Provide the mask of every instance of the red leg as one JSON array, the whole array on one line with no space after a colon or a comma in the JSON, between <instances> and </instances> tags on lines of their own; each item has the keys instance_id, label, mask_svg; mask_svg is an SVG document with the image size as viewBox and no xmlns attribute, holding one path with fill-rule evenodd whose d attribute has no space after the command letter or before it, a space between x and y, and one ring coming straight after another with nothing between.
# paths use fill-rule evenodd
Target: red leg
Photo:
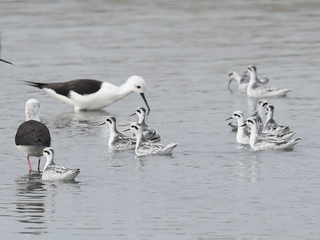
<instances>
[{"instance_id":1,"label":"red leg","mask_svg":"<svg viewBox=\"0 0 320 240\"><path fill-rule=\"evenodd\" d=\"M32 170L32 167L29 156L27 156L27 160L29 168L29 172L33 171Z\"/></svg>"}]
</instances>

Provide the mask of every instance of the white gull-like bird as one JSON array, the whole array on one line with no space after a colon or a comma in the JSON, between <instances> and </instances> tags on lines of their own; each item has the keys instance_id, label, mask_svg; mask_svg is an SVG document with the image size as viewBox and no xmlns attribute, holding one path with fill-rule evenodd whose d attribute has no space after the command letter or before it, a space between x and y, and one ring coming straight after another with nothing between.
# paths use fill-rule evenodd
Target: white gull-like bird
<instances>
[{"instance_id":1,"label":"white gull-like bird","mask_svg":"<svg viewBox=\"0 0 320 240\"><path fill-rule=\"evenodd\" d=\"M250 73L250 79L249 84L247 90L247 95L250 97L256 98L273 97L281 97L286 96L287 93L291 91L291 89L285 88L283 89L268 87L257 83L257 78L256 67L254 66L249 66L248 69L249 75Z\"/></svg>"},{"instance_id":2,"label":"white gull-like bird","mask_svg":"<svg viewBox=\"0 0 320 240\"><path fill-rule=\"evenodd\" d=\"M137 114L139 119L138 122L141 126L143 136L143 140L147 141L156 142L161 140L161 137L156 130L152 128L148 125L146 120L147 116L147 113L145 108L144 107L140 107L138 108L137 108L135 113L131 115L133 115Z\"/></svg>"},{"instance_id":3,"label":"white gull-like bird","mask_svg":"<svg viewBox=\"0 0 320 240\"><path fill-rule=\"evenodd\" d=\"M135 149L136 143L136 139L126 136L118 131L116 125L116 118L112 116L110 116L106 118L105 122L104 122L99 125L102 125L108 123L109 125L110 136L109 137L108 146L110 150L128 150Z\"/></svg>"},{"instance_id":4,"label":"white gull-like bird","mask_svg":"<svg viewBox=\"0 0 320 240\"><path fill-rule=\"evenodd\" d=\"M231 88L230 86L232 82L232 81L236 81L238 84L238 90L241 92L246 92L249 84L250 76L248 72L249 71L246 71L241 75L235 71L232 71L228 73L229 79L228 88L231 92ZM266 78L257 78L257 84L264 85L268 83L270 79Z\"/></svg>"},{"instance_id":5,"label":"white gull-like bird","mask_svg":"<svg viewBox=\"0 0 320 240\"><path fill-rule=\"evenodd\" d=\"M134 133L136 137L136 140L135 153L138 157L152 155L163 155L171 153L171 151L179 144L177 143L171 143L167 145L158 144L147 142L142 141L142 132L141 125L138 123L131 123L130 128Z\"/></svg>"},{"instance_id":6,"label":"white gull-like bird","mask_svg":"<svg viewBox=\"0 0 320 240\"><path fill-rule=\"evenodd\" d=\"M26 121L19 126L16 133L15 138L15 143L18 149L26 155L30 173L32 170L32 165L30 161L30 156L34 156L39 157L38 164L38 171L40 171L40 163L41 157L43 153L44 148L51 146L51 139L49 130L46 125L40 122L39 115L39 110L40 104L38 100L34 99L30 99L26 102L25 109Z\"/></svg>"},{"instance_id":7,"label":"white gull-like bird","mask_svg":"<svg viewBox=\"0 0 320 240\"><path fill-rule=\"evenodd\" d=\"M75 111L95 110L99 110L104 108L108 106L114 102L125 97L129 94L133 92L139 93L143 99L148 109L148 113L150 109L144 94L146 87L145 81L142 77L138 76L132 76L127 79L127 81L120 86L116 86L108 82L97 81L99 80L84 79L74 80L66 82L48 83L43 83L28 81L23 81L28 85L42 89L48 94L64 102L73 106Z\"/></svg>"},{"instance_id":8,"label":"white gull-like bird","mask_svg":"<svg viewBox=\"0 0 320 240\"><path fill-rule=\"evenodd\" d=\"M301 138L293 139L288 140L279 138L260 138L259 135L258 126L255 117L251 117L247 119L245 124L251 129L250 140L250 145L253 150L281 150L292 149L296 144L302 140Z\"/></svg>"},{"instance_id":9,"label":"white gull-like bird","mask_svg":"<svg viewBox=\"0 0 320 240\"><path fill-rule=\"evenodd\" d=\"M42 180L49 181L70 181L74 180L76 176L80 173L80 169L73 169L55 164L54 161L54 150L51 148L45 148L43 152L47 159L42 175Z\"/></svg>"}]
</instances>

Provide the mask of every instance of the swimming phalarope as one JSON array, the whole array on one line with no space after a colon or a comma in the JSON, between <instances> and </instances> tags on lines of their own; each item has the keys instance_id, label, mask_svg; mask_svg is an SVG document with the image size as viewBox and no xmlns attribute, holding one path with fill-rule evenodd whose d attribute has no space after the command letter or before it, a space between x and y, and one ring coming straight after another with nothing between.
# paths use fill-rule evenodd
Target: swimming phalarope
<instances>
[{"instance_id":1,"label":"swimming phalarope","mask_svg":"<svg viewBox=\"0 0 320 240\"><path fill-rule=\"evenodd\" d=\"M28 85L42 89L48 94L64 102L73 106L75 111L88 110L99 110L104 108L108 106L114 102L125 97L129 94L133 92L139 93L143 99L148 109L148 113L150 109L144 94L146 86L145 80L139 76L131 76L125 83L118 87L108 82L104 82L96 80L87 79L71 80L73 81L54 83L41 83L29 81L23 81Z\"/></svg>"},{"instance_id":2,"label":"swimming phalarope","mask_svg":"<svg viewBox=\"0 0 320 240\"><path fill-rule=\"evenodd\" d=\"M248 72L249 71L246 71L241 75L235 71L232 71L228 73L229 77L228 89L231 91L231 87L230 86L232 81L235 80L238 84L238 90L241 92L245 92L247 91L248 83L249 85L250 76ZM257 84L265 85L266 84L270 81L269 80L268 78L257 78Z\"/></svg>"},{"instance_id":3,"label":"swimming phalarope","mask_svg":"<svg viewBox=\"0 0 320 240\"><path fill-rule=\"evenodd\" d=\"M161 137L155 129L153 129L147 124L146 119L147 115L146 110L144 107L140 107L136 109L136 111L133 115L137 114L139 119L138 123L141 125L142 132L143 136L143 140L146 141L157 142L161 140Z\"/></svg>"},{"instance_id":4,"label":"swimming phalarope","mask_svg":"<svg viewBox=\"0 0 320 240\"><path fill-rule=\"evenodd\" d=\"M256 109L252 117L256 117L256 119L258 126L258 130L261 132L263 129L264 125L264 121L263 117L265 116L264 112L267 108L268 104L268 101L264 100L259 100L256 106Z\"/></svg>"},{"instance_id":5,"label":"swimming phalarope","mask_svg":"<svg viewBox=\"0 0 320 240\"><path fill-rule=\"evenodd\" d=\"M250 145L253 150L279 150L292 149L296 144L302 140L301 138L293 139L289 140L277 138L259 138L259 133L257 123L255 117L251 117L247 119L245 124L249 127L251 128L250 141Z\"/></svg>"},{"instance_id":6,"label":"swimming phalarope","mask_svg":"<svg viewBox=\"0 0 320 240\"><path fill-rule=\"evenodd\" d=\"M73 169L62 166L56 165L54 162L54 150L51 148L45 148L43 152L47 159L47 161L43 170L42 176L42 180L51 181L69 181L74 180L76 176L80 173L80 169Z\"/></svg>"},{"instance_id":7,"label":"swimming phalarope","mask_svg":"<svg viewBox=\"0 0 320 240\"><path fill-rule=\"evenodd\" d=\"M156 144L148 142L143 142L142 139L142 132L141 125L138 123L133 123L130 125L130 129L135 133L136 139L135 153L138 157L142 156L153 155L157 154L162 155L168 154L179 144L177 143L171 143L165 146L165 145L160 144Z\"/></svg>"},{"instance_id":8,"label":"swimming phalarope","mask_svg":"<svg viewBox=\"0 0 320 240\"><path fill-rule=\"evenodd\" d=\"M226 121L231 119L235 119L237 122L238 127L237 128L236 141L241 144L249 144L250 142L250 133L247 128L245 124L245 120L244 115L241 111L235 111L231 117L226 119Z\"/></svg>"},{"instance_id":9,"label":"swimming phalarope","mask_svg":"<svg viewBox=\"0 0 320 240\"><path fill-rule=\"evenodd\" d=\"M108 142L108 146L110 150L128 150L135 149L136 143L136 139L128 137L118 131L116 125L116 118L112 116L110 116L106 118L105 122L104 122L99 125L102 125L107 123L109 124L110 134L109 140Z\"/></svg>"},{"instance_id":10,"label":"swimming phalarope","mask_svg":"<svg viewBox=\"0 0 320 240\"><path fill-rule=\"evenodd\" d=\"M269 97L278 97L285 96L289 91L290 93L291 89L283 89L273 88L257 84L257 78L256 67L254 66L249 66L248 69L248 71L250 75L250 79L249 84L247 90L247 95L250 97L256 98Z\"/></svg>"},{"instance_id":11,"label":"swimming phalarope","mask_svg":"<svg viewBox=\"0 0 320 240\"><path fill-rule=\"evenodd\" d=\"M45 148L51 146L51 138L49 130L46 125L40 122L39 115L39 110L40 104L38 100L34 99L30 99L26 102L25 109L26 121L19 126L16 133L15 138L15 143L18 149L26 155L30 173L32 170L32 165L30 161L30 156L39 157L38 164L38 171L40 171L40 165L41 157Z\"/></svg>"},{"instance_id":12,"label":"swimming phalarope","mask_svg":"<svg viewBox=\"0 0 320 240\"><path fill-rule=\"evenodd\" d=\"M275 135L279 137L288 139L292 137L296 132L297 131L291 131L289 126L286 126L278 124L273 118L274 112L274 107L273 105L269 105L267 108L267 118L266 122L264 126L263 132L267 134Z\"/></svg>"}]
</instances>

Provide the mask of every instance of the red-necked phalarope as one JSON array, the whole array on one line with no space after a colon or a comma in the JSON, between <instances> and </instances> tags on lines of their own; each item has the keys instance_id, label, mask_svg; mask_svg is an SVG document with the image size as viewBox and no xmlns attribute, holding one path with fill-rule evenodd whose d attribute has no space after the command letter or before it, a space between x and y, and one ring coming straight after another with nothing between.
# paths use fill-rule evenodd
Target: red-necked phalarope
<instances>
[{"instance_id":1,"label":"red-necked phalarope","mask_svg":"<svg viewBox=\"0 0 320 240\"><path fill-rule=\"evenodd\" d=\"M288 140L280 138L260 138L257 123L255 117L251 117L247 119L245 124L251 129L250 140L250 145L253 150L279 150L292 149L296 144L302 140L301 138L294 139Z\"/></svg>"},{"instance_id":2,"label":"red-necked phalarope","mask_svg":"<svg viewBox=\"0 0 320 240\"><path fill-rule=\"evenodd\" d=\"M42 180L51 181L69 181L74 180L76 176L80 173L80 169L72 169L67 167L56 165L54 162L54 150L51 148L45 148L43 152L47 159L42 175Z\"/></svg>"},{"instance_id":3,"label":"red-necked phalarope","mask_svg":"<svg viewBox=\"0 0 320 240\"><path fill-rule=\"evenodd\" d=\"M110 116L106 118L105 122L104 122L99 125L102 125L107 123L109 124L110 134L109 140L108 142L108 146L110 150L128 150L135 149L136 141L136 139L129 137L126 136L118 131L116 125L116 118L111 116Z\"/></svg>"},{"instance_id":4,"label":"red-necked phalarope","mask_svg":"<svg viewBox=\"0 0 320 240\"><path fill-rule=\"evenodd\" d=\"M144 94L146 88L146 84L144 79L139 76L131 76L126 82L119 87L107 82L97 81L99 80L84 79L74 80L66 82L54 83L41 83L29 81L23 81L28 85L42 89L48 94L64 102L73 106L75 111L88 110L99 110L104 108L108 106L114 102L125 97L129 94L133 92L139 93L143 99L148 109L148 113L150 109Z\"/></svg>"},{"instance_id":5,"label":"red-necked phalarope","mask_svg":"<svg viewBox=\"0 0 320 240\"><path fill-rule=\"evenodd\" d=\"M237 121L238 129L237 127L236 141L241 144L249 144L250 142L250 133L247 128L245 124L245 120L244 115L241 111L235 111L231 117L226 119L226 121L229 120L234 119Z\"/></svg>"},{"instance_id":6,"label":"red-necked phalarope","mask_svg":"<svg viewBox=\"0 0 320 240\"><path fill-rule=\"evenodd\" d=\"M238 90L241 92L245 92L247 91L248 83L249 85L250 76L248 72L249 71L246 71L241 75L235 71L231 71L228 75L229 75L229 79L228 88L231 92L232 91L230 86L233 80L235 80L238 84ZM266 78L257 78L257 84L264 85L268 83L270 79Z\"/></svg>"},{"instance_id":7,"label":"red-necked phalarope","mask_svg":"<svg viewBox=\"0 0 320 240\"><path fill-rule=\"evenodd\" d=\"M30 173L32 170L32 165L30 161L30 156L39 157L38 164L38 171L40 171L40 163L41 157L45 148L51 146L51 139L49 129L44 124L40 122L39 115L39 110L40 104L38 100L34 99L30 99L26 102L25 109L26 121L19 126L16 133L15 138L15 143L18 149L26 155Z\"/></svg>"},{"instance_id":8,"label":"red-necked phalarope","mask_svg":"<svg viewBox=\"0 0 320 240\"><path fill-rule=\"evenodd\" d=\"M141 125L138 123L133 123L130 125L130 129L132 129L135 134L137 142L136 143L135 149L135 153L138 157L142 156L153 155L157 154L162 155L168 154L179 144L177 143L173 143L166 145L158 144L147 142L143 142L142 139L142 134Z\"/></svg>"},{"instance_id":9,"label":"red-necked phalarope","mask_svg":"<svg viewBox=\"0 0 320 240\"><path fill-rule=\"evenodd\" d=\"M248 71L250 75L250 79L249 84L247 90L247 95L250 97L256 98L271 97L282 97L286 95L287 93L291 91L291 89L285 89L273 88L261 85L257 83L256 68L255 66L249 66L248 69Z\"/></svg>"},{"instance_id":10,"label":"red-necked phalarope","mask_svg":"<svg viewBox=\"0 0 320 240\"><path fill-rule=\"evenodd\" d=\"M157 142L161 140L161 137L156 130L151 128L147 123L146 121L147 115L146 109L144 107L140 107L138 108L137 108L135 113L131 115L133 115L137 114L139 119L138 122L141 126L143 136L143 140L146 141Z\"/></svg>"}]
</instances>

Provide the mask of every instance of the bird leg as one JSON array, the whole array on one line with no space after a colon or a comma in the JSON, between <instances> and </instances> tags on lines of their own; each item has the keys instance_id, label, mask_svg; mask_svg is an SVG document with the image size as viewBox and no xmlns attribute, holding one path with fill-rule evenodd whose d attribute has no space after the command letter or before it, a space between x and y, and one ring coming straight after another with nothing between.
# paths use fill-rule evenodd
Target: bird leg
<instances>
[{"instance_id":1,"label":"bird leg","mask_svg":"<svg viewBox=\"0 0 320 240\"><path fill-rule=\"evenodd\" d=\"M39 158L38 163L38 172L40 172L40 164L41 158Z\"/></svg>"},{"instance_id":2,"label":"bird leg","mask_svg":"<svg viewBox=\"0 0 320 240\"><path fill-rule=\"evenodd\" d=\"M29 172L32 172L32 167L29 156L28 154L27 159L27 160L29 168Z\"/></svg>"}]
</instances>

